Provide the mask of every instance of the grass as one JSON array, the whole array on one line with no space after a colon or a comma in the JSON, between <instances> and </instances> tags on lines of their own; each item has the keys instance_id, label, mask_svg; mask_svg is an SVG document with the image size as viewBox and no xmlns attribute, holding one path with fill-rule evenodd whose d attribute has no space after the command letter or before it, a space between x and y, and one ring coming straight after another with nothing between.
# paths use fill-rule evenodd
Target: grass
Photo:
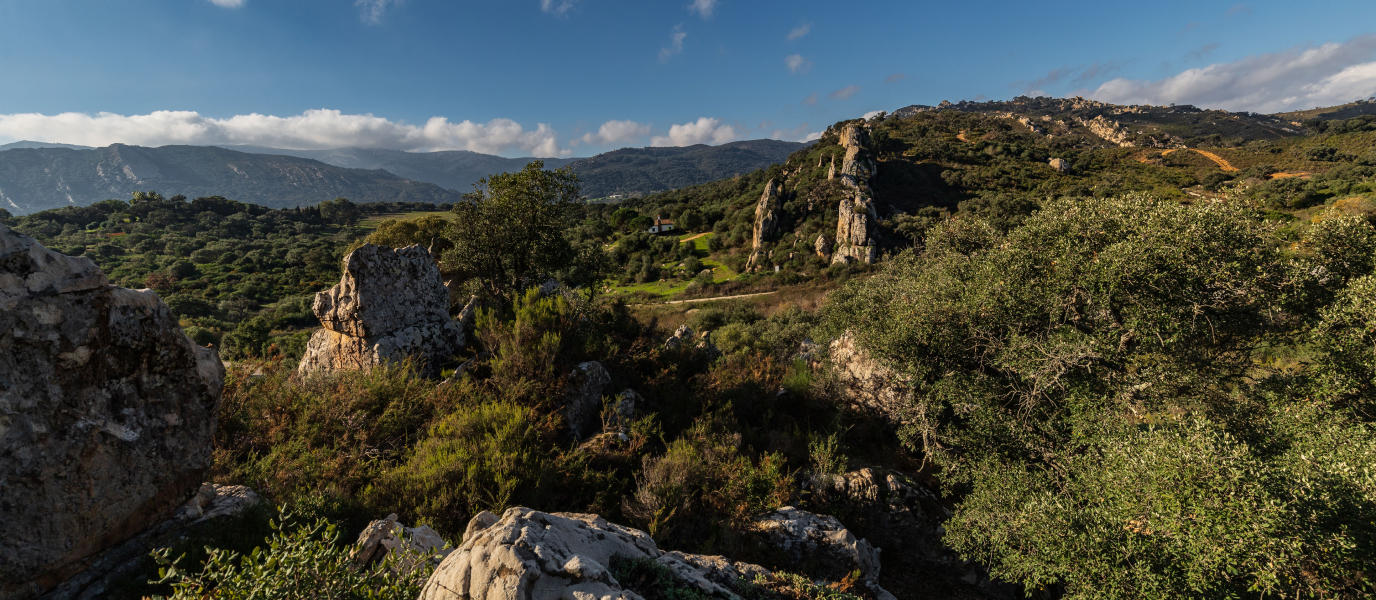
<instances>
[{"instance_id":1,"label":"grass","mask_svg":"<svg viewBox=\"0 0 1376 600\"><path fill-rule=\"evenodd\" d=\"M381 222L388 219L409 220L420 218L425 216L436 215L447 218L452 214L450 211L414 211L416 212L394 213L384 213L372 215L358 223L358 227L369 230L376 229Z\"/></svg>"}]
</instances>

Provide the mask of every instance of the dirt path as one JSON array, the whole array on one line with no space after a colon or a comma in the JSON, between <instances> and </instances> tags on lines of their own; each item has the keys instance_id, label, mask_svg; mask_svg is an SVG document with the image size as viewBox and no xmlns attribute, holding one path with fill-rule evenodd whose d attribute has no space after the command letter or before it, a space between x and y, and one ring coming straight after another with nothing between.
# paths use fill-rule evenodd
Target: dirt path
<instances>
[{"instance_id":1,"label":"dirt path","mask_svg":"<svg viewBox=\"0 0 1376 600\"><path fill-rule=\"evenodd\" d=\"M705 232L686 238L680 239L679 243L695 240L697 239L711 234L713 232Z\"/></svg>"},{"instance_id":2,"label":"dirt path","mask_svg":"<svg viewBox=\"0 0 1376 600\"><path fill-rule=\"evenodd\" d=\"M1230 162L1214 153L1197 149L1184 149L1195 152L1209 159L1217 164L1224 172L1235 172L1241 170L1231 165ZM1167 155L1179 149L1171 149L1162 151L1162 157ZM1140 159L1145 163L1145 158Z\"/></svg>"},{"instance_id":3,"label":"dirt path","mask_svg":"<svg viewBox=\"0 0 1376 600\"><path fill-rule=\"evenodd\" d=\"M959 141L970 143L966 136L966 131L961 131L956 136Z\"/></svg>"},{"instance_id":4,"label":"dirt path","mask_svg":"<svg viewBox=\"0 0 1376 600\"><path fill-rule=\"evenodd\" d=\"M765 295L774 294L774 291L767 292L730 296L692 299L673 301L655 304L647 304L629 305L632 306L653 306L675 304L703 302L707 301L737 299L760 296Z\"/></svg>"}]
</instances>

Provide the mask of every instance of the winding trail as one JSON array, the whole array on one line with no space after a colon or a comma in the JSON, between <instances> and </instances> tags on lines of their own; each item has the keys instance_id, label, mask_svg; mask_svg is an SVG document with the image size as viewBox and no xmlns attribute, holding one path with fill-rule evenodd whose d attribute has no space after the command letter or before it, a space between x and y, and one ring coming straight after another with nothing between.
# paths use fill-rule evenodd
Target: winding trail
<instances>
[{"instance_id":1,"label":"winding trail","mask_svg":"<svg viewBox=\"0 0 1376 600\"><path fill-rule=\"evenodd\" d=\"M1183 149L1195 152L1209 159L1217 164L1224 172L1236 172L1241 170L1222 157L1214 153L1197 149ZM1170 149L1162 152L1163 157L1179 149Z\"/></svg>"},{"instance_id":2,"label":"winding trail","mask_svg":"<svg viewBox=\"0 0 1376 600\"><path fill-rule=\"evenodd\" d=\"M657 303L630 305L628 306L655 306L675 304L703 302L707 301L724 300L753 297L777 293L774 291L766 292L729 296L691 299L665 302L661 303Z\"/></svg>"}]
</instances>

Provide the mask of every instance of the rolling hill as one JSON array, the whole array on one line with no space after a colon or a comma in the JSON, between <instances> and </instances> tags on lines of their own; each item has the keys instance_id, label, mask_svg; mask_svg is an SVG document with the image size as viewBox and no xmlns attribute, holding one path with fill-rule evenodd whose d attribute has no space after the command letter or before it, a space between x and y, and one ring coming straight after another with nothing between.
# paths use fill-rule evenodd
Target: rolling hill
<instances>
[{"instance_id":1,"label":"rolling hill","mask_svg":"<svg viewBox=\"0 0 1376 600\"><path fill-rule=\"evenodd\" d=\"M294 156L251 154L214 147L190 146L169 146L150 148L119 144L97 149L43 148L15 148L0 152L0 206L18 215L64 206L85 205L111 198L127 198L135 191L155 190L169 196L179 194L191 197L218 195L275 208L311 205L341 196L359 202L395 201L445 203L457 201L461 195L431 183L413 181L382 170L348 169Z\"/></svg>"}]
</instances>

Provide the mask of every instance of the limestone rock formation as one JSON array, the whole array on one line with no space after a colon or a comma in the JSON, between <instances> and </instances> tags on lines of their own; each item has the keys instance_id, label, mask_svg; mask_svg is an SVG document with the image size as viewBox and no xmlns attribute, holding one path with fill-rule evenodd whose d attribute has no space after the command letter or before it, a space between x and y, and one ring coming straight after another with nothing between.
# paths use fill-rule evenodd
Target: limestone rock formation
<instances>
[{"instance_id":1,"label":"limestone rock formation","mask_svg":"<svg viewBox=\"0 0 1376 600\"><path fill-rule=\"evenodd\" d=\"M1049 160L1049 165L1059 173L1070 173L1071 167L1069 162L1060 158L1053 158Z\"/></svg>"},{"instance_id":2,"label":"limestone rock formation","mask_svg":"<svg viewBox=\"0 0 1376 600\"><path fill-rule=\"evenodd\" d=\"M847 525L858 534L863 533L870 542L881 549L890 573L897 569L904 575L975 585L986 596L1011 600L1023 596L1020 587L990 579L987 569L977 563L964 560L953 550L942 544L943 524L953 514L935 493L920 483L900 473L879 469L866 468L838 475L814 475L807 484L813 497L827 506L853 516Z\"/></svg>"},{"instance_id":3,"label":"limestone rock formation","mask_svg":"<svg viewBox=\"0 0 1376 600\"><path fill-rule=\"evenodd\" d=\"M0 225L0 599L26 598L42 593L99 561L101 553L167 519L198 490L210 458L224 371L215 350L194 345L155 292L114 287L89 258L65 256L44 248L32 238Z\"/></svg>"},{"instance_id":4,"label":"limestone rock formation","mask_svg":"<svg viewBox=\"0 0 1376 600\"><path fill-rule=\"evenodd\" d=\"M449 294L428 251L419 245L396 249L367 243L345 257L341 283L315 296L314 311L324 327L312 336L298 369L303 374L363 370L412 358L423 376L438 377L442 363L465 345L465 337L458 323L448 317Z\"/></svg>"},{"instance_id":5,"label":"limestone rock formation","mask_svg":"<svg viewBox=\"0 0 1376 600\"><path fill-rule=\"evenodd\" d=\"M829 354L843 399L852 409L881 419L891 425L897 425L907 421L911 394L909 383L906 377L875 360L858 342L849 331L830 343Z\"/></svg>"},{"instance_id":6,"label":"limestone rock formation","mask_svg":"<svg viewBox=\"0 0 1376 600\"><path fill-rule=\"evenodd\" d=\"M878 257L873 234L878 222L871 185L877 166L872 155L872 148L868 128L851 123L841 132L840 141L846 152L840 175L841 182L848 189L848 193L840 202L838 209L838 224L832 263L873 262Z\"/></svg>"},{"instance_id":7,"label":"limestone rock formation","mask_svg":"<svg viewBox=\"0 0 1376 600\"><path fill-rule=\"evenodd\" d=\"M755 214L755 220L752 232L752 250L747 263L747 269L760 265L763 258L763 245L772 240L777 236L780 224L781 198L783 191L783 186L772 179L767 182L761 198L757 204Z\"/></svg>"},{"instance_id":8,"label":"limestone rock formation","mask_svg":"<svg viewBox=\"0 0 1376 600\"><path fill-rule=\"evenodd\" d=\"M858 539L834 517L816 514L793 507L782 507L773 513L757 518L754 525L776 547L786 553L793 564L824 564L840 575L859 569L862 579L873 581L878 579L880 572L880 551L864 539Z\"/></svg>"},{"instance_id":9,"label":"limestone rock formation","mask_svg":"<svg viewBox=\"0 0 1376 600\"><path fill-rule=\"evenodd\" d=\"M719 557L660 551L648 533L608 522L595 514L544 513L521 507L508 509L500 518L485 512L473 517L458 549L441 563L422 590L420 600L639 600L643 597L619 583L608 571L613 558L654 560L703 593L719 598L738 599L731 587L741 580L751 581L770 572L764 568ZM893 597L876 586L872 588L881 600L889 600Z\"/></svg>"},{"instance_id":10,"label":"limestone rock formation","mask_svg":"<svg viewBox=\"0 0 1376 600\"><path fill-rule=\"evenodd\" d=\"M361 532L352 554L355 568L362 569L381 561L394 552L399 555L395 567L404 572L410 572L419 566L433 553L437 563L453 551L452 547L427 525L409 528L398 522L398 516L394 513L383 519L373 521Z\"/></svg>"},{"instance_id":11,"label":"limestone rock formation","mask_svg":"<svg viewBox=\"0 0 1376 600\"><path fill-rule=\"evenodd\" d=\"M687 324L679 326L671 337L667 339L664 345L665 349L672 349L679 348L680 346L689 342L693 339L694 334L691 328Z\"/></svg>"},{"instance_id":12,"label":"limestone rock formation","mask_svg":"<svg viewBox=\"0 0 1376 600\"><path fill-rule=\"evenodd\" d=\"M91 561L85 570L50 590L41 597L45 600L93 600L106 597L111 586L126 582L145 567L145 560L153 549L166 547L196 527L213 520L236 516L260 502L261 498L249 488L241 486L224 486L204 482L195 496L184 505L176 510L171 517L139 533L121 544L103 552Z\"/></svg>"},{"instance_id":13,"label":"limestone rock formation","mask_svg":"<svg viewBox=\"0 0 1376 600\"><path fill-rule=\"evenodd\" d=\"M564 414L575 439L580 440L598 432L600 428L600 418L602 406L602 393L611 380L610 375L602 364L596 361L580 363L567 377Z\"/></svg>"},{"instance_id":14,"label":"limestone rock formation","mask_svg":"<svg viewBox=\"0 0 1376 600\"><path fill-rule=\"evenodd\" d=\"M814 250L819 257L825 260L831 255L831 240L824 234L820 234L817 239L814 246Z\"/></svg>"},{"instance_id":15,"label":"limestone rock formation","mask_svg":"<svg viewBox=\"0 0 1376 600\"><path fill-rule=\"evenodd\" d=\"M1095 135L1109 142L1116 144L1121 147L1133 147L1137 145L1132 139L1131 133L1117 121L1111 121L1100 115L1092 119L1074 118L1077 122L1088 129Z\"/></svg>"}]
</instances>

